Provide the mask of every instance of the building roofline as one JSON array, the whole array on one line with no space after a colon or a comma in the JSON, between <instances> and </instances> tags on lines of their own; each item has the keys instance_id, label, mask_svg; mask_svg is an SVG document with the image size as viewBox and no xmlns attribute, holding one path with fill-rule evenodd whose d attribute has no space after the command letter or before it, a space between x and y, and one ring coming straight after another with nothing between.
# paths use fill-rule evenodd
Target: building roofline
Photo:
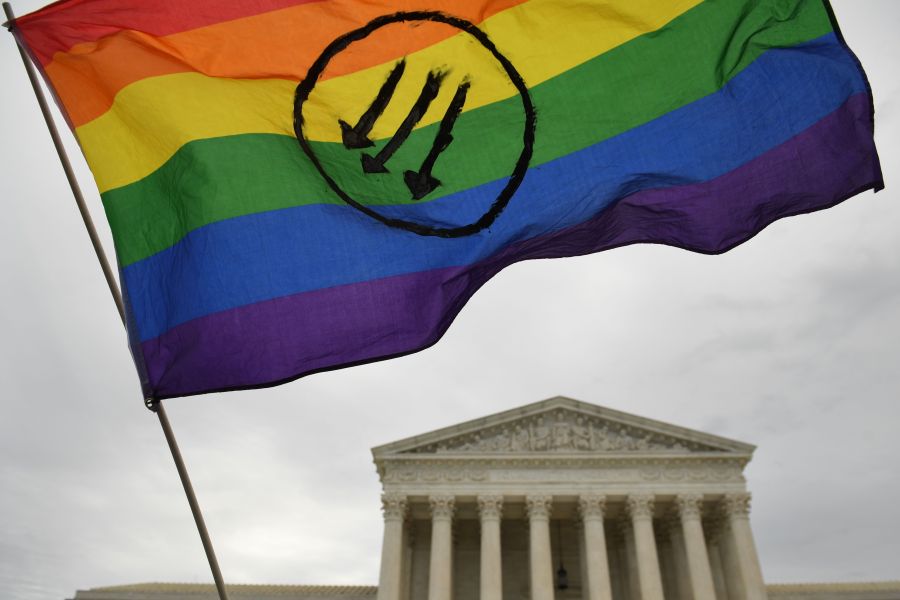
<instances>
[{"instance_id":1,"label":"building roofline","mask_svg":"<svg viewBox=\"0 0 900 600\"><path fill-rule=\"evenodd\" d=\"M378 461L390 455L446 438L464 434L486 427L493 426L557 408L564 408L590 414L593 416L628 425L653 429L665 434L682 437L699 443L724 447L723 451L751 455L757 446L740 441L672 424L582 401L563 396L556 396L544 400L459 423L371 448L372 456Z\"/></svg>"}]
</instances>

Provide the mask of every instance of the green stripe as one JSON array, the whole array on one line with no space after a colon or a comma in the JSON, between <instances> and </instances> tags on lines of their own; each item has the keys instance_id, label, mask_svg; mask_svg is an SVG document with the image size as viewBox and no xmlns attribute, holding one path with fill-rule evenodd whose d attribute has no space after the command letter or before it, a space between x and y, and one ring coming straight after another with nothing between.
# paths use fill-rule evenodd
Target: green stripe
<instances>
[{"instance_id":1,"label":"green stripe","mask_svg":"<svg viewBox=\"0 0 900 600\"><path fill-rule=\"evenodd\" d=\"M539 120L532 166L541 164L617 135L714 92L766 50L798 44L833 31L821 2L802 0L761 0L739 3L732 0L707 0L662 28L612 50L531 89ZM164 166L143 180L102 194L121 265L126 266L177 243L186 233L207 224L242 215L307 204L342 203L319 176L292 137L265 134L251 134L191 142L180 149ZM445 182L429 200L507 176L521 148L509 140L522 139L522 106L517 97L463 113L452 130L455 140L441 156L433 174ZM435 125L416 130L388 163L392 176L362 175L357 152L348 152L340 144L316 143L314 147L331 174L341 173L340 184L360 201L373 205L409 203L409 192L398 175L406 169L416 169L430 147L437 129ZM492 156L492 161L469 162L472 146L464 140L478 140L478 156ZM442 165L466 165L447 176L442 177ZM358 197L357 190L374 190L379 196Z\"/></svg>"}]
</instances>

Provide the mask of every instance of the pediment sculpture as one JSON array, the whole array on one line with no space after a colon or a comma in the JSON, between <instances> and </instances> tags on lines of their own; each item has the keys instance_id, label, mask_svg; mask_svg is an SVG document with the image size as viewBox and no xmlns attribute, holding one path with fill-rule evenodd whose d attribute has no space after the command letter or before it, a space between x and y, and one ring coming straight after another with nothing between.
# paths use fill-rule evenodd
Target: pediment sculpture
<instances>
[{"instance_id":1,"label":"pediment sculpture","mask_svg":"<svg viewBox=\"0 0 900 600\"><path fill-rule=\"evenodd\" d=\"M556 410L459 435L411 449L409 453L456 453L460 452L489 453L569 452L689 452L722 451L723 449L626 424L593 417L569 410Z\"/></svg>"}]
</instances>

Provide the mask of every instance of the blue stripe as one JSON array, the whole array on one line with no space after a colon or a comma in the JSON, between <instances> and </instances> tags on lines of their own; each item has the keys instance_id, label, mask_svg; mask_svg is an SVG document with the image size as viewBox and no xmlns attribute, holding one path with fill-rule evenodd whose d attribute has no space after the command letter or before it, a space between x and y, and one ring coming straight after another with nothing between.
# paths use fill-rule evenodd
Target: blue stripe
<instances>
[{"instance_id":1,"label":"blue stripe","mask_svg":"<svg viewBox=\"0 0 900 600\"><path fill-rule=\"evenodd\" d=\"M311 205L238 217L196 229L175 246L125 268L124 277L142 341L153 338L178 324L215 312L291 294L401 274L473 263L486 258L511 243L563 229L591 218L618 199L642 190L695 183L712 179L734 169L786 141L837 109L849 96L867 89L855 62L832 33L794 48L768 50L716 93L606 141L529 170L522 187L490 229L458 240L424 237L385 226L347 206ZM423 221L460 224L462 214L477 218L505 183L497 181L420 205L381 207L382 212L393 211Z\"/></svg>"}]
</instances>

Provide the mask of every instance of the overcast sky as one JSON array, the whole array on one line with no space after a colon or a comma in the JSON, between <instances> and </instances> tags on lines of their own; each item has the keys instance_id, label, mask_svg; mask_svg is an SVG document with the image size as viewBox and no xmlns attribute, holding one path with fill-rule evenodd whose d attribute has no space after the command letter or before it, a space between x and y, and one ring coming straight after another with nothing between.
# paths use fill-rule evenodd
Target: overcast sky
<instances>
[{"instance_id":1,"label":"overcast sky","mask_svg":"<svg viewBox=\"0 0 900 600\"><path fill-rule=\"evenodd\" d=\"M380 490L369 447L560 394L759 445L746 474L754 496L752 521L767 582L900 580L900 521L898 517L900 436L900 186L894 186L900 162L899 2L891 0L838 0L833 3L846 37L866 67L875 92L877 137L888 190L864 194L828 211L781 221L726 255L711 258L661 246L634 246L582 258L529 262L509 268L474 296L440 344L415 356L309 377L275 389L170 400L166 405L196 487L228 583L376 584L381 539ZM157 419L143 407L123 332L10 36L0 37L0 105L4 119L0 156L3 208L0 230L0 598L61 599L89 587L149 581L211 582L205 558ZM107 233L95 187L71 138L69 145L98 224ZM36 8L43 2L17 1L19 15Z\"/></svg>"}]
</instances>

